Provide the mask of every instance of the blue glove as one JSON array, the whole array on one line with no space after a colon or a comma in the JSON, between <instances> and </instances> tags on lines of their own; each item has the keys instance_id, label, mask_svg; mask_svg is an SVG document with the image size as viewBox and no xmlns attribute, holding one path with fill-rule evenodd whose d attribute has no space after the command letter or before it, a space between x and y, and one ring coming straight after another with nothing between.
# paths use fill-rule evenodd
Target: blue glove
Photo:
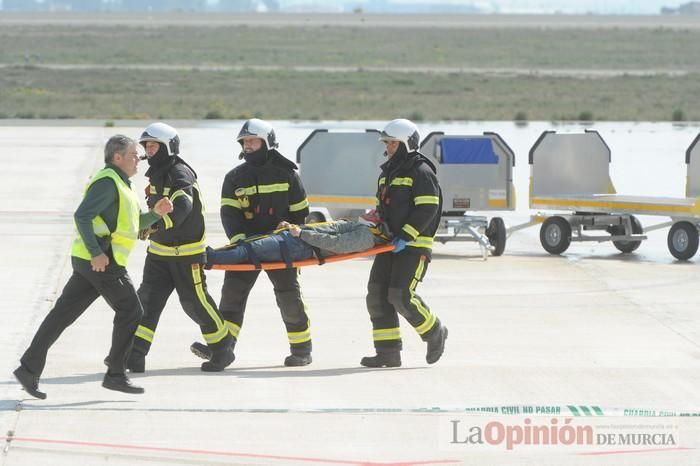
<instances>
[{"instance_id":1,"label":"blue glove","mask_svg":"<svg viewBox=\"0 0 700 466\"><path fill-rule=\"evenodd\" d=\"M398 253L406 248L406 241L402 239L397 237L390 243L396 247L392 250L392 253Z\"/></svg>"}]
</instances>

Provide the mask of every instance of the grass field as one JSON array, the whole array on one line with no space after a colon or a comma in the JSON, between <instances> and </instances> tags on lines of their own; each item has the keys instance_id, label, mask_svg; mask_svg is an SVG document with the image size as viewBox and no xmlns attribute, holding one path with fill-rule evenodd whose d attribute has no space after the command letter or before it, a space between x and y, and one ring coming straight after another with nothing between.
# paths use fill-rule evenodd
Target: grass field
<instances>
[{"instance_id":1,"label":"grass field","mask_svg":"<svg viewBox=\"0 0 700 466\"><path fill-rule=\"evenodd\" d=\"M385 119L400 115L420 120L651 120L700 120L700 111L695 103L700 95L700 28L639 27L563 28L508 27L440 28L296 26L222 26L180 25L168 27L133 26L127 21L122 25L2 24L0 32L0 116L6 118L80 118L113 119L136 118L242 118L254 115L272 119ZM140 69L137 65L150 65L155 69ZM292 66L308 68L295 71Z\"/></svg>"}]
</instances>

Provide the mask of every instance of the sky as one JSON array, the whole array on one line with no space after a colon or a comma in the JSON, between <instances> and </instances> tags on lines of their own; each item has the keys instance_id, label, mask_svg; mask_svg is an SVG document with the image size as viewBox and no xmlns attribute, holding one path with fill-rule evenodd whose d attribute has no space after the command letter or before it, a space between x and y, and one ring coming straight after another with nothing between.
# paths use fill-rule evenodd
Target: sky
<instances>
[{"instance_id":1,"label":"sky","mask_svg":"<svg viewBox=\"0 0 700 466\"><path fill-rule=\"evenodd\" d=\"M417 3L456 4L477 5L482 12L497 13L551 13L555 12L581 14L591 13L602 14L658 14L663 6L676 8L680 5L691 0L384 0L385 2L406 4ZM301 4L305 5L314 4L325 10L338 9L342 6L354 5L361 6L369 4L372 0L277 0L283 8ZM219 0L206 0L210 4L215 4Z\"/></svg>"},{"instance_id":2,"label":"sky","mask_svg":"<svg viewBox=\"0 0 700 466\"><path fill-rule=\"evenodd\" d=\"M435 0L431 3L448 4L470 4L477 5L486 11L509 13L528 13L551 12L557 11L567 13L595 13L604 14L608 13L641 14L657 14L663 6L676 7L691 0L557 0ZM313 3L329 7L334 5L355 3L359 5L367 4L370 0L280 0L280 5L292 5L302 3ZM389 0L389 2L412 3L430 3L430 0Z\"/></svg>"}]
</instances>

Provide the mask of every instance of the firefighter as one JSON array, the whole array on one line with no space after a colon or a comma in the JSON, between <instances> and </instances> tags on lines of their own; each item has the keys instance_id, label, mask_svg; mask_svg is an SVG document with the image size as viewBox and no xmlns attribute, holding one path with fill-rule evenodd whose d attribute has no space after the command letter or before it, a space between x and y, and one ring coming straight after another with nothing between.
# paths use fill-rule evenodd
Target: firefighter
<instances>
[{"instance_id":1,"label":"firefighter","mask_svg":"<svg viewBox=\"0 0 700 466\"><path fill-rule=\"evenodd\" d=\"M216 304L208 293L203 266L205 262L205 208L195 172L179 155L180 140L175 128L159 122L146 127L139 140L145 150L149 168L146 174L150 183L146 188L146 197L149 207L164 198L170 198L174 207L172 213L165 216L149 230L142 232L142 236L150 239L143 274L143 281L137 292L144 309L144 315L136 331L134 346L127 363L130 372L145 372L145 358L152 344L160 316L171 293L175 290L186 314L199 325L204 339L212 355L211 359L200 366L203 371L212 372L222 371L233 362L232 338L228 332Z\"/></svg>"},{"instance_id":2,"label":"firefighter","mask_svg":"<svg viewBox=\"0 0 700 466\"><path fill-rule=\"evenodd\" d=\"M377 213L387 224L392 235L395 248L391 254L380 254L375 257L370 274L366 301L373 329L373 338L376 355L362 358L361 365L368 367L399 367L401 363L400 352L402 348L398 317L399 313L413 326L427 346L426 361L430 364L437 362L443 353L448 330L415 291L418 284L424 279L431 257L433 238L439 225L442 208L442 196L434 164L419 152L419 133L415 124L405 119L397 119L387 123L379 139L385 143L387 161L381 166L377 194Z\"/></svg>"},{"instance_id":3,"label":"firefighter","mask_svg":"<svg viewBox=\"0 0 700 466\"><path fill-rule=\"evenodd\" d=\"M237 137L242 149L239 158L245 161L225 175L222 190L221 219L230 244L234 244L252 235L267 233L277 228L284 222L302 224L309 211L309 204L301 181L296 172L297 166L278 152L274 129L268 122L258 119L250 119L244 123ZM297 276L299 270L291 269L265 271L273 285L275 295L287 332L291 354L284 359L284 366L303 366L312 363L310 324L301 295ZM224 279L220 307L228 329L236 343L243 322L248 296L261 271L241 272L226 271ZM207 349L196 341L191 347L194 353L205 359L209 356Z\"/></svg>"},{"instance_id":4,"label":"firefighter","mask_svg":"<svg viewBox=\"0 0 700 466\"><path fill-rule=\"evenodd\" d=\"M15 377L29 394L40 399L46 399L46 394L38 389L38 381L45 367L48 351L65 329L70 326L101 294L115 312L108 368L102 384L105 388L133 394L145 393L143 388L133 385L125 374L127 355L133 344L135 330L143 310L126 269L127 258L137 239L139 228L145 228L173 210L169 200L164 199L151 205L152 211L142 215L137 195L133 192L129 178L136 174L139 161L136 142L124 135L115 135L107 141L104 151L105 167L94 176L85 190L84 198L74 214L77 234L72 246L71 257L73 273L55 304L38 329L30 345L21 358L21 364L14 372Z\"/></svg>"}]
</instances>

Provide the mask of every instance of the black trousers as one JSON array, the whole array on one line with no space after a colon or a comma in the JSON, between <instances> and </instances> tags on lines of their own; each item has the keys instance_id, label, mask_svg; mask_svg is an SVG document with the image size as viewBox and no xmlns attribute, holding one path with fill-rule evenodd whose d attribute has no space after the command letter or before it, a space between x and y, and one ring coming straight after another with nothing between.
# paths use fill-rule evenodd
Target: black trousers
<instances>
[{"instance_id":1,"label":"black trousers","mask_svg":"<svg viewBox=\"0 0 700 466\"><path fill-rule=\"evenodd\" d=\"M38 329L29 347L21 358L22 365L32 374L40 376L44 370L48 351L65 329L69 326L101 295L115 312L113 323L112 343L109 355L110 366L108 371L113 374L125 374L126 359L133 343L135 330L143 311L132 282L125 268L120 266L110 256L110 263L104 272L94 272L89 261L72 257L73 274L65 285L61 295Z\"/></svg>"},{"instance_id":2,"label":"black trousers","mask_svg":"<svg viewBox=\"0 0 700 466\"><path fill-rule=\"evenodd\" d=\"M419 248L408 247L397 254L389 253L380 254L375 257L370 274L366 302L372 324L374 345L378 352L400 350L402 345L399 327L398 314L402 315L416 330L423 340L428 340L434 331L438 331L441 323L421 298L415 292L416 287L425 277L430 259L429 251Z\"/></svg>"},{"instance_id":3,"label":"black trousers","mask_svg":"<svg viewBox=\"0 0 700 466\"><path fill-rule=\"evenodd\" d=\"M272 283L277 303L287 332L291 353L297 355L309 355L312 349L309 318L306 312L306 307L301 296L297 269L266 270L268 277ZM234 342L238 340L241 327L243 323L248 297L261 271L239 272L227 271L225 275L220 305L220 309L230 333L235 338Z\"/></svg>"},{"instance_id":4,"label":"black trousers","mask_svg":"<svg viewBox=\"0 0 700 466\"><path fill-rule=\"evenodd\" d=\"M185 312L194 322L198 324L205 341L214 352L219 351L231 345L232 339L229 335L214 301L208 293L204 271L201 264L163 260L156 259L150 253L146 259L144 267L143 280L138 290L138 295L144 308L144 313L136 331L136 336L133 350L147 355L152 344L160 317L168 299L175 289L177 293L182 307Z\"/></svg>"}]
</instances>

